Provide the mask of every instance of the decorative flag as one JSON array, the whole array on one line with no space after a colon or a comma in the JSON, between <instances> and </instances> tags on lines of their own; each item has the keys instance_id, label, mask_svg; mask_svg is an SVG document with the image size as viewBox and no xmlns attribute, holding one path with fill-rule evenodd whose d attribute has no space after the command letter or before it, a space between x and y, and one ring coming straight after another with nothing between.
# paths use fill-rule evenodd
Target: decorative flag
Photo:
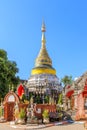
<instances>
[{"instance_id":1,"label":"decorative flag","mask_svg":"<svg viewBox=\"0 0 87 130\"><path fill-rule=\"evenodd\" d=\"M24 88L22 84L21 83L18 87L17 92L18 96L21 97L24 93Z\"/></svg>"}]
</instances>

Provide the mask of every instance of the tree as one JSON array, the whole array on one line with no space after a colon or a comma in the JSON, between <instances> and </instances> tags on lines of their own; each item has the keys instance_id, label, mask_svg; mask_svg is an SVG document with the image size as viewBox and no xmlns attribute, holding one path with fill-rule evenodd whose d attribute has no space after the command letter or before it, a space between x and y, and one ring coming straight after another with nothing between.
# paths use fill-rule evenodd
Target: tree
<instances>
[{"instance_id":1,"label":"tree","mask_svg":"<svg viewBox=\"0 0 87 130\"><path fill-rule=\"evenodd\" d=\"M19 82L19 78L20 77L16 76L16 72L17 74L19 70L18 70L16 62L8 60L7 53L5 50L0 49L0 99L3 98L4 98L4 97L9 90L9 85L10 87L14 86L15 91L17 86L17 85Z\"/></svg>"},{"instance_id":2,"label":"tree","mask_svg":"<svg viewBox=\"0 0 87 130\"><path fill-rule=\"evenodd\" d=\"M66 76L68 75L64 76L65 77L61 79L62 84L63 82L64 87L69 84L72 84L73 80L72 81L72 76Z\"/></svg>"}]
</instances>

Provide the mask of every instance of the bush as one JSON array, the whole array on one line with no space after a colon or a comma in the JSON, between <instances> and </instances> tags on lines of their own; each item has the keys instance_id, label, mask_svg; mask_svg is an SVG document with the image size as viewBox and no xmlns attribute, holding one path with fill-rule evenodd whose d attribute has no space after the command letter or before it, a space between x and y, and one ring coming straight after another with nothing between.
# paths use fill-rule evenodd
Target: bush
<instances>
[{"instance_id":1,"label":"bush","mask_svg":"<svg viewBox=\"0 0 87 130\"><path fill-rule=\"evenodd\" d=\"M24 109L22 107L19 113L19 117L20 119L24 119L26 115L26 113Z\"/></svg>"},{"instance_id":2,"label":"bush","mask_svg":"<svg viewBox=\"0 0 87 130\"><path fill-rule=\"evenodd\" d=\"M49 113L47 109L46 108L43 112L42 116L44 117L42 118L49 118Z\"/></svg>"}]
</instances>

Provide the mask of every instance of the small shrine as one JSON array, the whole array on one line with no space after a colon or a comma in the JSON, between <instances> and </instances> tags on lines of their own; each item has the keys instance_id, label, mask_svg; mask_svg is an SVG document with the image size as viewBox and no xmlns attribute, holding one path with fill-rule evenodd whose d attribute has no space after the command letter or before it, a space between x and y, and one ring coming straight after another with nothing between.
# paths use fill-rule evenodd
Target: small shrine
<instances>
[{"instance_id":1,"label":"small shrine","mask_svg":"<svg viewBox=\"0 0 87 130\"><path fill-rule=\"evenodd\" d=\"M14 120L14 111L15 103L19 103L20 101L18 95L16 94L12 91L11 91L8 93L7 94L4 99L4 117L6 121L9 121Z\"/></svg>"},{"instance_id":2,"label":"small shrine","mask_svg":"<svg viewBox=\"0 0 87 130\"><path fill-rule=\"evenodd\" d=\"M15 110L19 109L20 111L20 109L25 107L26 108L28 106L27 103L23 103L23 100L22 99L25 92L24 93L24 88L22 84L20 84L17 89L17 93L13 92L13 90L11 90L8 92L4 98L3 104L4 110L4 118L6 121L10 121L15 120Z\"/></svg>"}]
</instances>

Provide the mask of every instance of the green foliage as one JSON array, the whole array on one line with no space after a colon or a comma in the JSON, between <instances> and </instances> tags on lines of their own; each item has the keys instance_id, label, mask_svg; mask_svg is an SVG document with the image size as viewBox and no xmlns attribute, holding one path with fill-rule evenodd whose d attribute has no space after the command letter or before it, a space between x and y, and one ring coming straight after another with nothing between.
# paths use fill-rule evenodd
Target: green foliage
<instances>
[{"instance_id":1,"label":"green foliage","mask_svg":"<svg viewBox=\"0 0 87 130\"><path fill-rule=\"evenodd\" d=\"M0 58L7 60L7 52L5 50L1 49L0 50Z\"/></svg>"},{"instance_id":2,"label":"green foliage","mask_svg":"<svg viewBox=\"0 0 87 130\"><path fill-rule=\"evenodd\" d=\"M46 95L44 99L45 103L49 103L49 96Z\"/></svg>"},{"instance_id":3,"label":"green foliage","mask_svg":"<svg viewBox=\"0 0 87 130\"><path fill-rule=\"evenodd\" d=\"M0 117L4 116L3 115L3 110L0 106Z\"/></svg>"},{"instance_id":4,"label":"green foliage","mask_svg":"<svg viewBox=\"0 0 87 130\"><path fill-rule=\"evenodd\" d=\"M46 109L45 109L42 114L43 118L49 118L49 111Z\"/></svg>"},{"instance_id":5,"label":"green foliage","mask_svg":"<svg viewBox=\"0 0 87 130\"><path fill-rule=\"evenodd\" d=\"M29 102L30 100L33 95L32 93L29 93Z\"/></svg>"},{"instance_id":6,"label":"green foliage","mask_svg":"<svg viewBox=\"0 0 87 130\"><path fill-rule=\"evenodd\" d=\"M62 93L60 93L58 99L58 104L60 104L61 106L62 102Z\"/></svg>"},{"instance_id":7,"label":"green foliage","mask_svg":"<svg viewBox=\"0 0 87 130\"><path fill-rule=\"evenodd\" d=\"M4 98L4 97L7 93L9 89L10 88L8 87L13 85L15 90L16 90L16 87L19 82L19 77L15 75L17 74L15 73L18 73L18 70L16 62L8 60L7 53L7 52L1 49L0 50L0 98Z\"/></svg>"},{"instance_id":8,"label":"green foliage","mask_svg":"<svg viewBox=\"0 0 87 130\"><path fill-rule=\"evenodd\" d=\"M26 101L26 97L24 93L22 96L22 99L23 103L25 99Z\"/></svg>"},{"instance_id":9,"label":"green foliage","mask_svg":"<svg viewBox=\"0 0 87 130\"><path fill-rule=\"evenodd\" d=\"M36 97L36 103L39 104L40 104L40 96L38 94Z\"/></svg>"},{"instance_id":10,"label":"green foliage","mask_svg":"<svg viewBox=\"0 0 87 130\"><path fill-rule=\"evenodd\" d=\"M69 84L72 84L73 80L72 81L72 76L66 76L68 75L64 76L65 77L61 79L61 81L64 85L65 86Z\"/></svg>"},{"instance_id":11,"label":"green foliage","mask_svg":"<svg viewBox=\"0 0 87 130\"><path fill-rule=\"evenodd\" d=\"M22 108L21 108L19 113L19 117L20 119L24 119L26 114L25 110Z\"/></svg>"}]
</instances>

